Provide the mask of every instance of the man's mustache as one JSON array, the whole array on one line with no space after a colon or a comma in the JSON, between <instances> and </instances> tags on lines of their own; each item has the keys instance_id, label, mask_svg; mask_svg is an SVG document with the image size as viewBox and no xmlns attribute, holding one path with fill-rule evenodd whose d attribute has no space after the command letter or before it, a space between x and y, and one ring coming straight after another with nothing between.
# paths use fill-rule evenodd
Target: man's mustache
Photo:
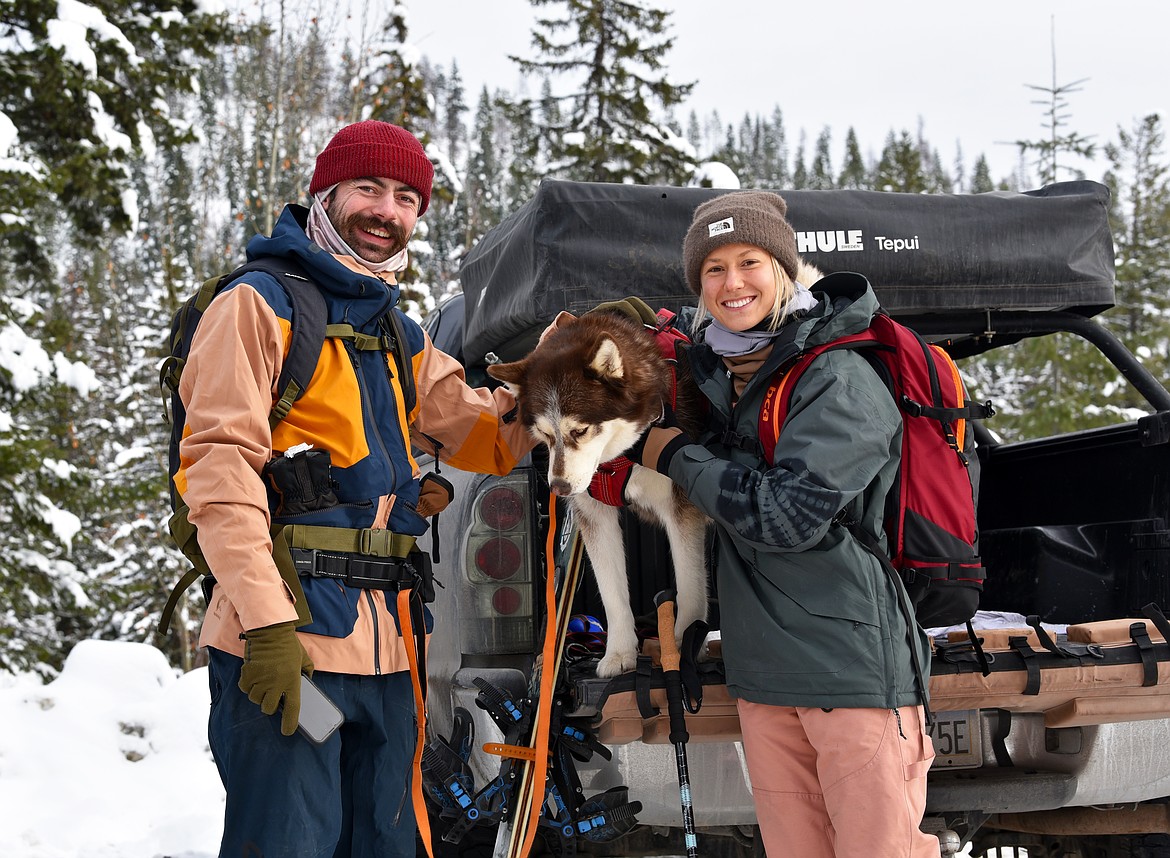
<instances>
[{"instance_id":1,"label":"man's mustache","mask_svg":"<svg viewBox=\"0 0 1170 858\"><path fill-rule=\"evenodd\" d=\"M404 227L400 224L390 221L384 221L378 218L366 216L359 216L354 219L354 225L366 231L377 230L388 232L395 242L404 245L407 239Z\"/></svg>"}]
</instances>

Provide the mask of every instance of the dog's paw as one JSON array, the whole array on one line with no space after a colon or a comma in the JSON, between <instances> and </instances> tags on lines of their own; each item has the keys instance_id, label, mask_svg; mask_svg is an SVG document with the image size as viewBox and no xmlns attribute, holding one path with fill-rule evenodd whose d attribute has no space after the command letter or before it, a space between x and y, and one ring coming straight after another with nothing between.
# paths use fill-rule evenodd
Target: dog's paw
<instances>
[{"instance_id":1,"label":"dog's paw","mask_svg":"<svg viewBox=\"0 0 1170 858\"><path fill-rule=\"evenodd\" d=\"M601 678L611 678L635 670L637 654L636 649L625 652L608 652L598 663L596 670L597 676Z\"/></svg>"}]
</instances>

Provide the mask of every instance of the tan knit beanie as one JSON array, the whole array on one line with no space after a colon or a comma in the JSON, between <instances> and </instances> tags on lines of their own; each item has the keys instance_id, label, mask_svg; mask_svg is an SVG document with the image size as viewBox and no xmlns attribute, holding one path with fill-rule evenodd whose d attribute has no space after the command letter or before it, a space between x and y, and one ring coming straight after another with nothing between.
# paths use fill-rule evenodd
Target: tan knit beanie
<instances>
[{"instance_id":1,"label":"tan knit beanie","mask_svg":"<svg viewBox=\"0 0 1170 858\"><path fill-rule=\"evenodd\" d=\"M785 218L787 206L780 194L762 191L738 191L721 195L699 205L695 210L692 223L685 237L683 250L685 270L688 285L697 296L701 294L700 268L704 259L716 248L728 244L742 243L760 247L774 256L783 270L795 281L797 273L798 259L794 230Z\"/></svg>"}]
</instances>

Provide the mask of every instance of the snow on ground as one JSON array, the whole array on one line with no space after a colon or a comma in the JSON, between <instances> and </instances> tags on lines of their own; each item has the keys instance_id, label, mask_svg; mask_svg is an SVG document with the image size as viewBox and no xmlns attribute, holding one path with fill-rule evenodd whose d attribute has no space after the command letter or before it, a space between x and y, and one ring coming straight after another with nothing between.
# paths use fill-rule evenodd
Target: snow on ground
<instances>
[{"instance_id":1,"label":"snow on ground","mask_svg":"<svg viewBox=\"0 0 1170 858\"><path fill-rule=\"evenodd\" d=\"M85 641L72 651L59 678L46 684L33 675L0 674L0 836L0 856L7 858L216 858L225 797L205 738L209 695L206 667L183 675L170 667L162 654L152 646L125 642Z\"/></svg>"},{"instance_id":2,"label":"snow on ground","mask_svg":"<svg viewBox=\"0 0 1170 858\"><path fill-rule=\"evenodd\" d=\"M179 675L153 646L123 642L87 641L73 649L59 678L47 684L33 676L0 674L0 802L5 822L0 828L0 855L27 858L211 858L218 853L224 796L205 736L209 696L206 668Z\"/></svg>"}]
</instances>

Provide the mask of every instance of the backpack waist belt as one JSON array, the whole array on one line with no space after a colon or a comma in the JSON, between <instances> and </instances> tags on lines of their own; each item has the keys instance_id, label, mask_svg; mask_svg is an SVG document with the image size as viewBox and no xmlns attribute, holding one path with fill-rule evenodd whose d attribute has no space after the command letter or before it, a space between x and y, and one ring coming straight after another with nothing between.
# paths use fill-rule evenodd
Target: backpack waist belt
<instances>
[{"instance_id":1,"label":"backpack waist belt","mask_svg":"<svg viewBox=\"0 0 1170 858\"><path fill-rule=\"evenodd\" d=\"M364 555L383 558L406 558L415 547L416 537L381 529L355 529L338 527L303 525L291 525L284 528L291 549L314 549Z\"/></svg>"},{"instance_id":2,"label":"backpack waist belt","mask_svg":"<svg viewBox=\"0 0 1170 858\"><path fill-rule=\"evenodd\" d=\"M328 553L314 549L294 549L290 552L298 575L338 579L348 586L360 589L375 589L394 590L411 587L418 576L412 564L402 558L369 559L362 555Z\"/></svg>"},{"instance_id":3,"label":"backpack waist belt","mask_svg":"<svg viewBox=\"0 0 1170 858\"><path fill-rule=\"evenodd\" d=\"M294 525L290 537L290 552L297 575L337 579L354 588L396 590L412 586L419 579L419 571L406 558L415 545L416 538L386 530L344 528Z\"/></svg>"}]
</instances>

